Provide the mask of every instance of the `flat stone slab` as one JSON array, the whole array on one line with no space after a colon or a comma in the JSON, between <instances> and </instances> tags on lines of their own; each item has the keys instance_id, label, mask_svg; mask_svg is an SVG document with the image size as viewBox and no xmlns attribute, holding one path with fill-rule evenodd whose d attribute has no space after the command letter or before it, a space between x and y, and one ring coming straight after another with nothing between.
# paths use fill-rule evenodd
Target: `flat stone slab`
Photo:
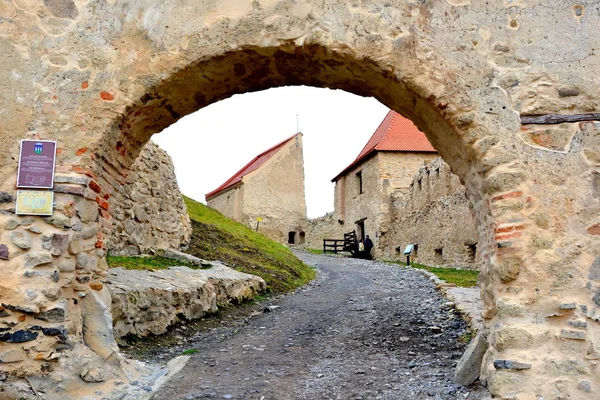
<instances>
[{"instance_id":1,"label":"flat stone slab","mask_svg":"<svg viewBox=\"0 0 600 400\"><path fill-rule=\"evenodd\" d=\"M168 327L181 321L199 319L207 314L216 312L219 304L237 304L254 298L257 294L266 290L266 284L262 278L236 271L219 262L209 262L213 266L209 269L196 270L186 267L174 267L164 270L145 271L110 268L107 285L112 297L112 313L115 338L120 338L132 334L143 337L152 334L158 335L166 332Z\"/></svg>"}]
</instances>

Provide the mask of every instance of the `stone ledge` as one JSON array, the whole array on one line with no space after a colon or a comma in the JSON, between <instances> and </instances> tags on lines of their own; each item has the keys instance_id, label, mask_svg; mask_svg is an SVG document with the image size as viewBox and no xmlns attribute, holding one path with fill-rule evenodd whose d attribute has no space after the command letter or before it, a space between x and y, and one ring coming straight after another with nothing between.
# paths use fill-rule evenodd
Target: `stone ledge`
<instances>
[{"instance_id":1,"label":"stone ledge","mask_svg":"<svg viewBox=\"0 0 600 400\"><path fill-rule=\"evenodd\" d=\"M204 270L194 270L187 267L172 267L167 270L147 271L126 270L122 268L114 268L109 271L107 286L111 294L114 334L117 339L131 334L143 337L152 334L164 334L170 326L179 322L199 319L207 314L216 312L219 304L237 304L251 299L266 289L266 284L262 278L235 271L218 262L211 262L212 268Z\"/></svg>"}]
</instances>

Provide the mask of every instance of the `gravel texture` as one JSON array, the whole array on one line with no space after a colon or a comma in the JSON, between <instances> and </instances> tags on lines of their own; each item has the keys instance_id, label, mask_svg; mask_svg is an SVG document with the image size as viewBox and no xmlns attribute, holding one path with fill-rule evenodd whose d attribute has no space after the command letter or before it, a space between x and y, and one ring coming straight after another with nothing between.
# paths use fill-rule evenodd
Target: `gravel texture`
<instances>
[{"instance_id":1,"label":"gravel texture","mask_svg":"<svg viewBox=\"0 0 600 400\"><path fill-rule=\"evenodd\" d=\"M152 359L162 359L167 354L193 348L198 349L185 368L155 395L153 399L255 399L259 400L304 399L489 399L486 389L476 385L468 388L455 385L452 380L454 368L466 345L462 340L467 332L465 324L434 288L433 284L416 271L385 263L310 254L298 252L303 261L318 268L318 278L306 287L268 303L273 310L249 317L226 318L220 326L181 336L177 347L150 352Z\"/></svg>"}]
</instances>

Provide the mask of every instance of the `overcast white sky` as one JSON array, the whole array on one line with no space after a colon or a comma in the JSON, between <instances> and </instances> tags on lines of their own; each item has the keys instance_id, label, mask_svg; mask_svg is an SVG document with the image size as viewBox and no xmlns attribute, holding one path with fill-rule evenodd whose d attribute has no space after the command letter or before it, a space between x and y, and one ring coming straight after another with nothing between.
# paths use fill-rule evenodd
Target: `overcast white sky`
<instances>
[{"instance_id":1,"label":"overcast white sky","mask_svg":"<svg viewBox=\"0 0 600 400\"><path fill-rule=\"evenodd\" d=\"M168 152L173 159L180 189L186 195L205 204L205 194L214 190L260 153L296 133L296 115L299 114L299 129L303 134L307 215L313 219L333 210L333 178L354 160L385 116L389 109L373 98L363 98L343 91L305 87L286 87L240 95L221 101L187 116L152 138L157 144Z\"/></svg>"}]
</instances>

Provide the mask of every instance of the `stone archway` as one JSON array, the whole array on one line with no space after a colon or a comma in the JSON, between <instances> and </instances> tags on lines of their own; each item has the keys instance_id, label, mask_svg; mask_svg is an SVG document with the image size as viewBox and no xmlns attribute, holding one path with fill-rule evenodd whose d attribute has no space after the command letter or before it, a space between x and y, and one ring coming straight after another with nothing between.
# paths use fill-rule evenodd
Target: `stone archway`
<instances>
[{"instance_id":1,"label":"stone archway","mask_svg":"<svg viewBox=\"0 0 600 400\"><path fill-rule=\"evenodd\" d=\"M6 202L0 220L5 227L1 243L6 243L5 280L0 286L4 314L11 333L28 330L34 320L48 328L63 327L60 349L52 335L38 335L26 344L5 344L15 363L1 364L0 369L25 376L43 375L56 380L67 370L91 382L121 375L118 351L112 339L102 284L105 274L103 230L110 230L111 191L126 183L127 171L150 136L193 111L234 94L287 85L308 85L343 89L356 94L372 96L417 123L466 186L476 211L489 344L481 373L498 398L562 398L576 392L578 398L594 398L598 391L599 284L599 130L598 123L568 124L550 128L520 124L519 114L587 114L598 111L598 79L595 75L593 49L600 39L593 29L599 18L581 5L551 8L521 4L473 5L468 1L441 1L426 5L375 1L351 3L333 1L320 3L278 1L178 3L77 4L67 0L42 6L15 2L0 6L16 29L3 29L0 42L5 62L3 104L15 117L7 123L7 152L2 155L0 176ZM15 218L10 207L16 170L17 137L56 138L60 143L57 189L57 210L52 218ZM577 56L561 36L574 29L586 42ZM541 45L553 43L551 56ZM19 66L23 59L31 60L26 69Z\"/></svg>"}]
</instances>

